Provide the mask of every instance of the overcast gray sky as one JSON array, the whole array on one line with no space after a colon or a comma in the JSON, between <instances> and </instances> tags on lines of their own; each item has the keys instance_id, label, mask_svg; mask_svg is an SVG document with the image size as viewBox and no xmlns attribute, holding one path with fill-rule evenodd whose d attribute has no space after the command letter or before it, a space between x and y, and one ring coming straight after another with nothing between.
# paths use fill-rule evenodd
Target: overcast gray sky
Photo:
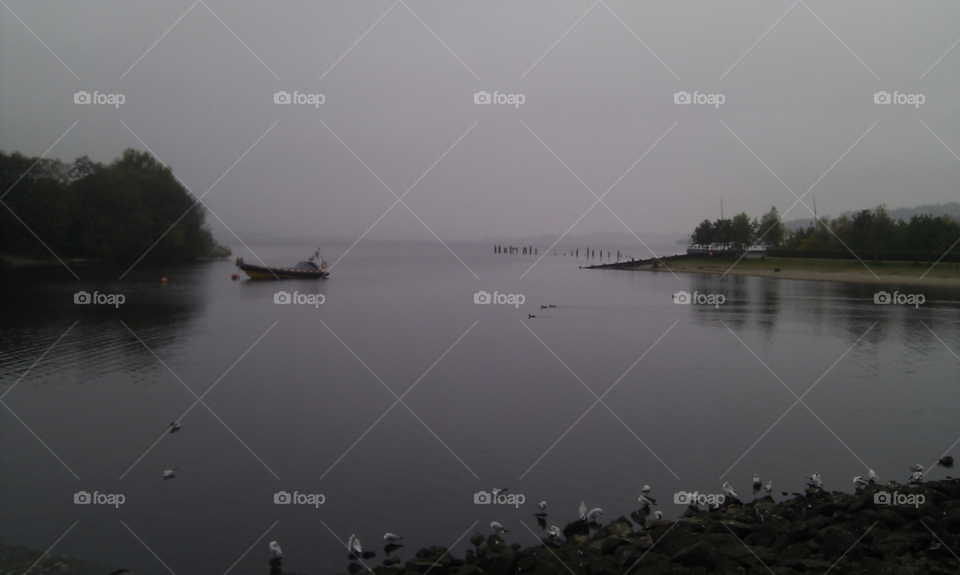
<instances>
[{"instance_id":1,"label":"overcast gray sky","mask_svg":"<svg viewBox=\"0 0 960 575\"><path fill-rule=\"evenodd\" d=\"M0 149L39 156L76 124L48 154L68 161L83 154L108 162L125 148L149 146L198 195L217 215L239 235L356 239L382 217L401 194L409 208L444 240L563 233L581 217L571 234L632 229L638 234L688 232L702 219L718 217L721 196L727 214L744 210L757 217L774 204L783 212L809 188L822 215L885 204L892 207L957 200L960 169L958 123L960 84L960 2L792 1L747 2L499 1L228 2L213 0L46 2L6 0L0 8ZM431 235L401 203L374 226L369 238L429 239ZM522 106L473 103L478 91L523 94ZM74 104L75 92L125 95L122 106ZM323 105L274 104L275 92L324 94ZM679 91L724 95L722 105L674 104ZM878 91L923 95L923 105L873 103ZM810 216L801 203L785 219ZM210 218L217 237L230 239L220 223ZM609 188L605 201L583 215Z\"/></svg>"}]
</instances>

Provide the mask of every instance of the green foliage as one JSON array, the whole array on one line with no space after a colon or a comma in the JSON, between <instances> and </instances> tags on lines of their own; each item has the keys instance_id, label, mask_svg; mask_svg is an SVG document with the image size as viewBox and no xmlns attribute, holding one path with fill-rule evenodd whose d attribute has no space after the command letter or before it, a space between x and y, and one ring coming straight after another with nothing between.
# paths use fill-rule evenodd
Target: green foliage
<instances>
[{"instance_id":1,"label":"green foliage","mask_svg":"<svg viewBox=\"0 0 960 575\"><path fill-rule=\"evenodd\" d=\"M909 221L891 219L885 205L872 210L865 210L833 220L825 219L791 233L782 224L775 206L759 220L751 222L745 213L738 214L731 220L702 221L691 236L693 245L741 251L757 242L770 247L809 251L856 251L876 254L878 260L882 252L907 252L919 254L942 254L953 246L952 254L960 253L960 223L948 215L913 215Z\"/></svg>"},{"instance_id":2,"label":"green foliage","mask_svg":"<svg viewBox=\"0 0 960 575\"><path fill-rule=\"evenodd\" d=\"M31 230L60 257L122 262L134 261L156 244L144 259L155 261L178 261L229 256L229 250L216 242L205 225L205 210L176 179L170 170L147 153L129 149L107 166L83 156L68 164L55 160L41 160L0 152L0 190L11 190L3 200L10 210L0 207L0 251L28 255L42 256L48 254Z\"/></svg>"}]
</instances>

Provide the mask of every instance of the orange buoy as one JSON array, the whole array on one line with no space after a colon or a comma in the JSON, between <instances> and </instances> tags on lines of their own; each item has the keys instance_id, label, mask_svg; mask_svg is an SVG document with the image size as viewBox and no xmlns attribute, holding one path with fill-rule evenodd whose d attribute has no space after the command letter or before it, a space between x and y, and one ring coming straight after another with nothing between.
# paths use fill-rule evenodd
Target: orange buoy
<instances>
[{"instance_id":1,"label":"orange buoy","mask_svg":"<svg viewBox=\"0 0 960 575\"><path fill-rule=\"evenodd\" d=\"M238 280L239 278L238 274L232 274L231 277L232 280Z\"/></svg>"},{"instance_id":2,"label":"orange buoy","mask_svg":"<svg viewBox=\"0 0 960 575\"><path fill-rule=\"evenodd\" d=\"M161 282L163 283L167 283L168 281L166 277L162 277L164 278L161 278Z\"/></svg>"}]
</instances>

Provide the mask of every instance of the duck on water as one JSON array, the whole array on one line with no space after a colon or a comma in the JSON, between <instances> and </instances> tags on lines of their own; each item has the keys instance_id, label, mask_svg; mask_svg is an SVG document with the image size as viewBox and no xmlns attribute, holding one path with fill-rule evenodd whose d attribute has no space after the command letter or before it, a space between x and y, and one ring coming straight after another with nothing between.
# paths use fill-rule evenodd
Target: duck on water
<instances>
[{"instance_id":1,"label":"duck on water","mask_svg":"<svg viewBox=\"0 0 960 575\"><path fill-rule=\"evenodd\" d=\"M321 279L326 278L330 275L327 271L328 263L321 257L319 248L317 248L312 256L306 261L300 261L294 266L290 268L261 266L244 263L243 258L237 258L236 265L252 279Z\"/></svg>"}]
</instances>

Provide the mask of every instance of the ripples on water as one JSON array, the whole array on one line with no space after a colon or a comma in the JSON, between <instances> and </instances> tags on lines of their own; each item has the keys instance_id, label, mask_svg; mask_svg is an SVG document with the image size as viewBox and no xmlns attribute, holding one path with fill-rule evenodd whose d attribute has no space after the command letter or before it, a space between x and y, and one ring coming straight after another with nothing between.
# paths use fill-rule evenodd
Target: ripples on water
<instances>
[{"instance_id":1,"label":"ripples on water","mask_svg":"<svg viewBox=\"0 0 960 575\"><path fill-rule=\"evenodd\" d=\"M608 520L633 510L639 487L648 482L668 518L681 512L671 498L677 490L718 490L723 473L743 493L753 472L774 481L777 491L798 491L809 473L820 472L829 489L851 490L850 478L873 466L882 479L906 480L908 463L930 464L960 436L955 407L960 399L960 323L957 290L923 286L927 302L921 309L873 305L874 285L726 277L580 270L574 258L548 256L521 281L534 258L492 254L489 245L451 246L481 278L479 282L439 244L361 244L338 264L328 282L233 282L231 262L162 268L138 267L122 282L116 269L80 268L81 283L59 269L0 270L4 314L0 324L0 388L11 411L0 411L0 465L0 525L4 540L44 549L79 518L78 527L56 548L59 552L147 573L166 572L118 521L122 519L176 571L226 569L276 521L280 522L233 571L263 573L267 540L280 540L293 572L336 572L345 568L345 555L321 520L343 539L355 532L382 560L379 539L386 530L405 534L404 560L423 545L451 545L468 527L485 532L493 518L505 524L524 546L535 542L519 521L532 525L533 504L545 498L550 504L548 523L562 526L573 518L580 500L605 509ZM473 492L505 485L528 499L520 509L473 505ZM72 493L81 490L126 494L127 502L120 510L72 504ZM322 308L273 305L273 294L279 289L325 294ZM721 308L673 305L671 295L680 289L726 295ZM272 504L279 489L327 495L321 509ZM120 309L72 303L77 289L126 294ZM526 294L524 307L473 305L473 294L479 290ZM303 257L298 248L255 248L264 259L280 265ZM181 433L163 436L168 425L196 402L191 390L205 401L185 415ZM325 258L335 262L345 246L326 246ZM161 471L177 466L177 479L164 483ZM36 361L73 325L71 330L41 361Z\"/></svg>"}]
</instances>

